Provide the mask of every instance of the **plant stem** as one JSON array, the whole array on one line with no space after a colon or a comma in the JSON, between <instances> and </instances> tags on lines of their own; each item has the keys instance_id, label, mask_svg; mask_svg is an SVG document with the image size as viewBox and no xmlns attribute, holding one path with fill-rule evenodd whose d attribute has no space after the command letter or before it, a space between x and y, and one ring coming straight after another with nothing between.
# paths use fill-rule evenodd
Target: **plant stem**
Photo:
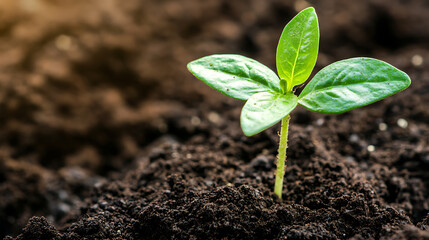
<instances>
[{"instance_id":1,"label":"plant stem","mask_svg":"<svg viewBox=\"0 0 429 240\"><path fill-rule=\"evenodd\" d=\"M288 138L288 129L289 125L290 115L287 115L287 116L283 118L281 124L280 139L278 152L277 161L277 167L275 184L274 191L277 196L281 199L282 198L283 180L286 168L286 154Z\"/></svg>"}]
</instances>

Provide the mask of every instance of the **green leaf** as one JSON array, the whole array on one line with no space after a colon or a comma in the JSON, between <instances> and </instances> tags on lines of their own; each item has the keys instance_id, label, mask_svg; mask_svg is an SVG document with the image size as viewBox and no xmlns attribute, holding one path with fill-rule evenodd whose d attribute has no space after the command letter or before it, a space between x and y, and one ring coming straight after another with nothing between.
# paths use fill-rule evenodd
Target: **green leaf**
<instances>
[{"instance_id":1,"label":"green leaf","mask_svg":"<svg viewBox=\"0 0 429 240\"><path fill-rule=\"evenodd\" d=\"M213 55L204 57L191 62L187 66L191 73L211 87L220 92L230 97L242 100L246 100L255 93L270 91L281 92L279 83L280 81L278 77L274 72L264 65L252 59L243 56L231 54L222 54L218 55Z\"/></svg>"},{"instance_id":2,"label":"green leaf","mask_svg":"<svg viewBox=\"0 0 429 240\"><path fill-rule=\"evenodd\" d=\"M283 95L284 94L286 93L288 89L288 85L286 80L282 79L280 79L280 84Z\"/></svg>"},{"instance_id":3,"label":"green leaf","mask_svg":"<svg viewBox=\"0 0 429 240\"><path fill-rule=\"evenodd\" d=\"M382 61L370 58L354 58L336 62L326 67L316 74L303 90L299 97L299 103L308 109L316 112L325 113L342 113L358 107L364 106L394 94L406 88L410 85L411 81L408 75L387 63Z\"/></svg>"},{"instance_id":4,"label":"green leaf","mask_svg":"<svg viewBox=\"0 0 429 240\"><path fill-rule=\"evenodd\" d=\"M289 91L292 91L293 86L304 83L310 75L315 65L317 59L319 43L319 30L317 16L313 7L305 9L298 14L287 24L282 33L278 44L276 57L277 69L280 78L288 80Z\"/></svg>"},{"instance_id":5,"label":"green leaf","mask_svg":"<svg viewBox=\"0 0 429 240\"><path fill-rule=\"evenodd\" d=\"M269 92L262 92L251 96L244 106L241 113L241 127L246 136L251 136L256 134L272 126L278 122L283 118L289 114L297 105L297 96L292 93L284 94Z\"/></svg>"}]
</instances>

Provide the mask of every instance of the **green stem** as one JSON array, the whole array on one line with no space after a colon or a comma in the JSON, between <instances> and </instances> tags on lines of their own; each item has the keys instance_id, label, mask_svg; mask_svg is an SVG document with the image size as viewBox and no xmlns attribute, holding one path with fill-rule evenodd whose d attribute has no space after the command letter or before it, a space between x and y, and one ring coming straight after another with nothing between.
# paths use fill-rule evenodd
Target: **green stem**
<instances>
[{"instance_id":1,"label":"green stem","mask_svg":"<svg viewBox=\"0 0 429 240\"><path fill-rule=\"evenodd\" d=\"M288 138L288 129L289 125L290 115L288 115L282 119L280 136L280 140L277 159L277 167L275 184L274 191L277 196L281 199L282 198L283 180L285 172L286 166L285 161L286 163L286 154Z\"/></svg>"}]
</instances>

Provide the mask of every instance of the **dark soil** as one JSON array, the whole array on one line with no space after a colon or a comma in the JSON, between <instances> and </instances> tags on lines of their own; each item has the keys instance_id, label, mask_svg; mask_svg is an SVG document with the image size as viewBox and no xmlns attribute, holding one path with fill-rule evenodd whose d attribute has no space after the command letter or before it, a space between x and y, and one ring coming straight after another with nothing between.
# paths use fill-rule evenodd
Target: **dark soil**
<instances>
[{"instance_id":1,"label":"dark soil","mask_svg":"<svg viewBox=\"0 0 429 240\"><path fill-rule=\"evenodd\" d=\"M126 1L42 0L29 1L1 0L0 5L0 163L0 238L11 239L429 239L429 88L429 4L426 0L304 1L221 0L217 1L172 0L156 1L130 0ZM321 31L320 54L316 71L334 61L357 56L372 56L386 61L410 74L412 85L407 90L375 104L340 115L321 115L299 108L293 112L289 136L288 163L282 201L272 194L279 125L251 138L245 137L238 124L242 102L230 99L207 87L186 71L186 62L215 52L245 54L275 69L275 48L282 28L298 11L312 4L318 13Z\"/></svg>"}]
</instances>

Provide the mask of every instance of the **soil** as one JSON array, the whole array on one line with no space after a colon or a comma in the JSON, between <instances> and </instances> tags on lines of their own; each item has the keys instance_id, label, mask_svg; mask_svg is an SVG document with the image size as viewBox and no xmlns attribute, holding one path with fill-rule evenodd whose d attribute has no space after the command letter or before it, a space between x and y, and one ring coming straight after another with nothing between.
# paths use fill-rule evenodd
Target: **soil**
<instances>
[{"instance_id":1,"label":"soil","mask_svg":"<svg viewBox=\"0 0 429 240\"><path fill-rule=\"evenodd\" d=\"M154 1L146 0L112 1L41 0L27 1L1 0L0 5L0 188L0 238L9 239L429 239L429 57L429 4L426 0L304 1L221 0L217 1L172 0ZM186 71L186 62L212 53L235 53L249 56L275 69L275 48L282 28L299 10L312 4L318 13L321 33L320 54L315 71L335 61L356 56L369 56L386 61L411 75L412 85L407 90L369 106L339 115L322 115L299 108L292 113L288 153L288 163L282 201L272 193L279 125L250 138L244 136L239 126L239 116L243 102L231 99L207 87Z\"/></svg>"}]
</instances>

